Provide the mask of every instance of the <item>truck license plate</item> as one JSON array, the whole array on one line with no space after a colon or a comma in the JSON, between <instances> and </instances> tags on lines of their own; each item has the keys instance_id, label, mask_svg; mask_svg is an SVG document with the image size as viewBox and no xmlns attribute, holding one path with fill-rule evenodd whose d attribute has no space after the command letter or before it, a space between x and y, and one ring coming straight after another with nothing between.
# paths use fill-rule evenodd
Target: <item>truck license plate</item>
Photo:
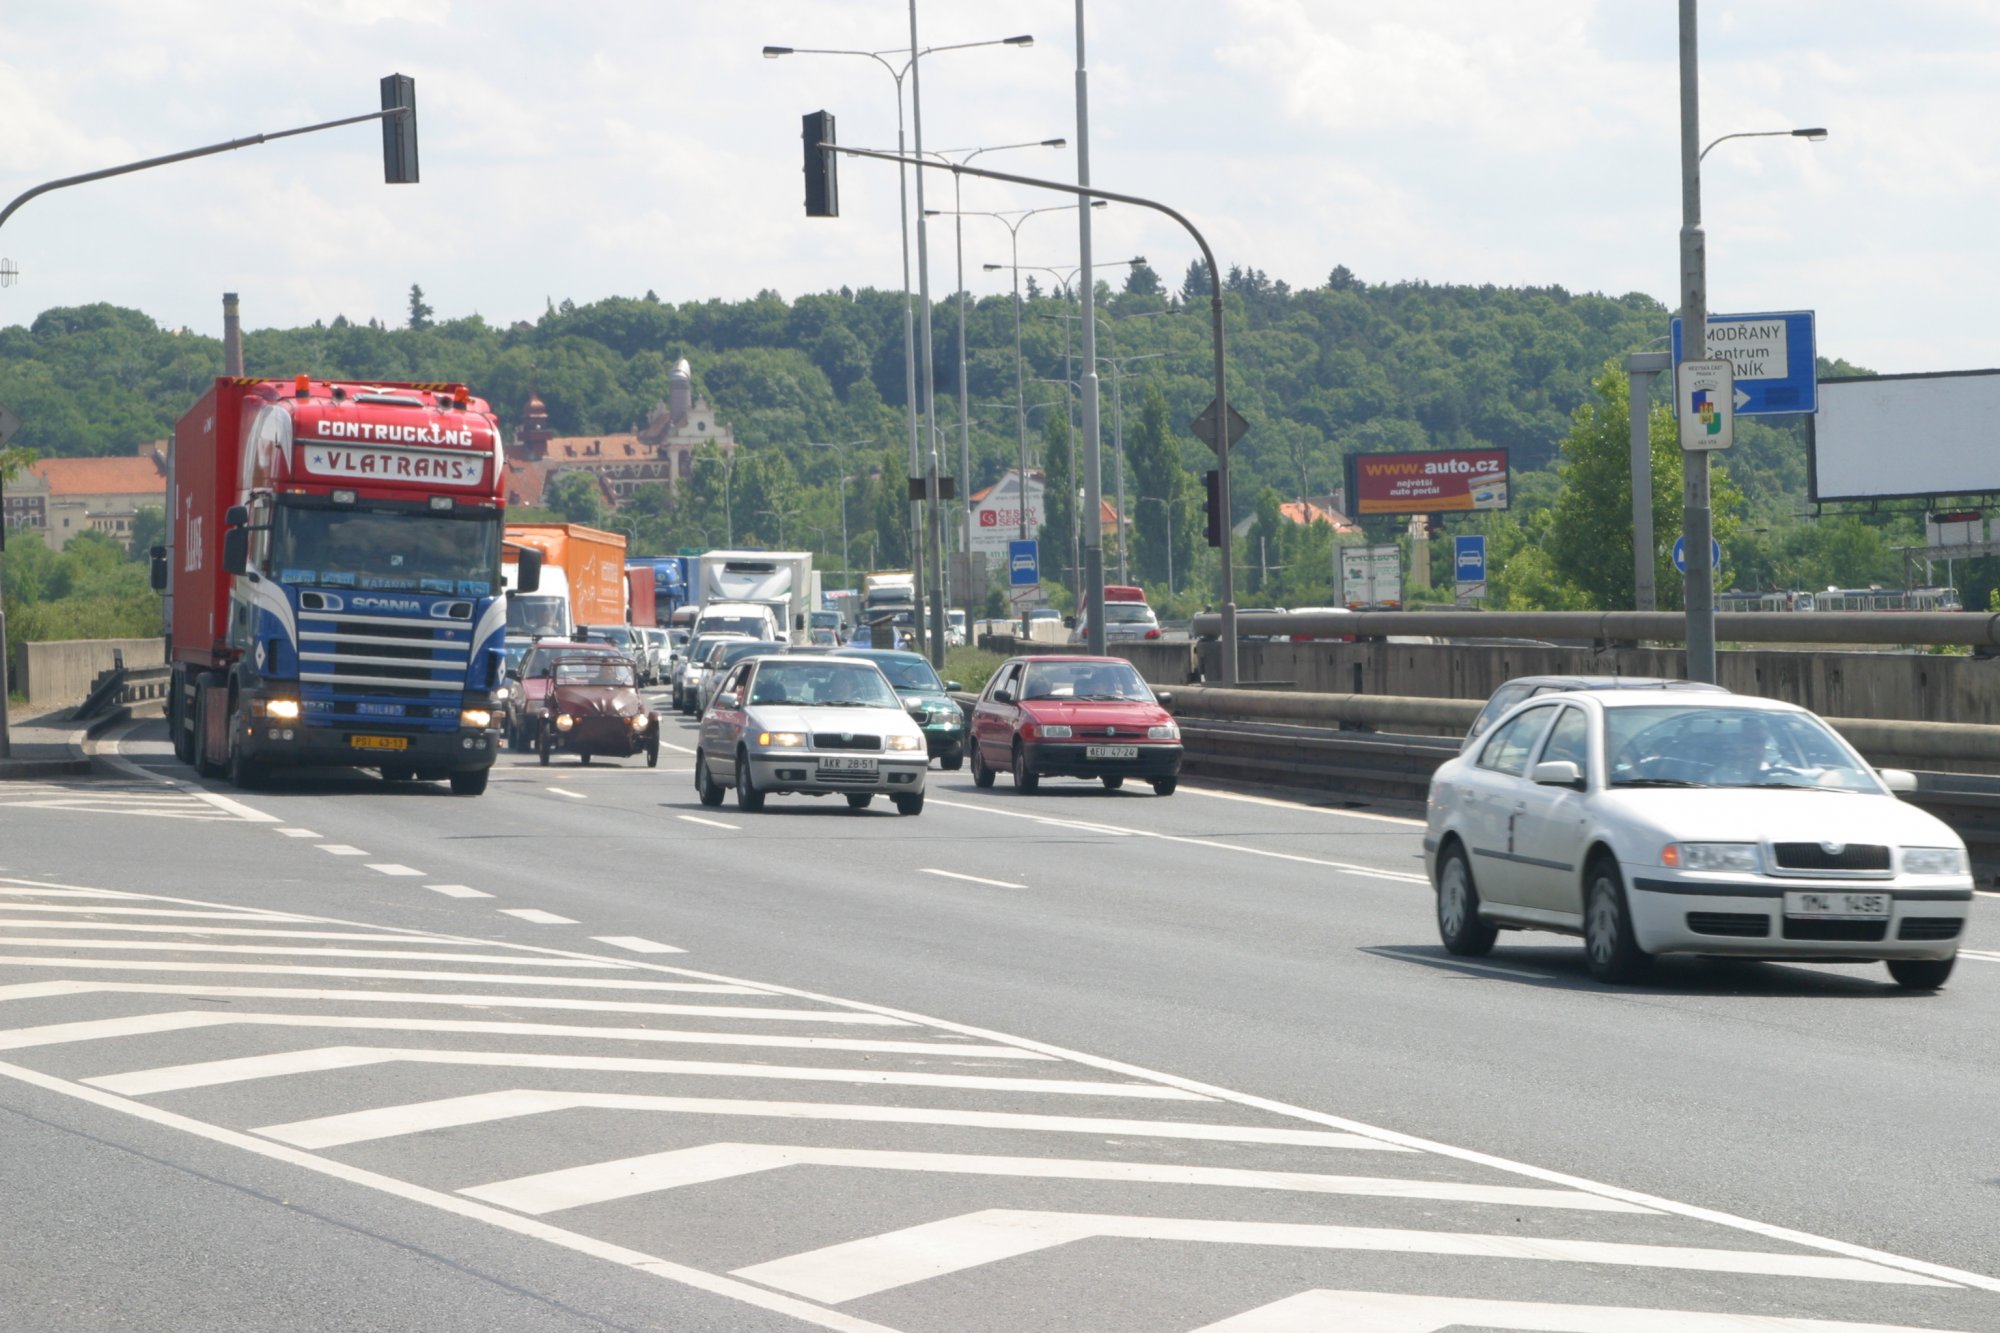
<instances>
[{"instance_id":1,"label":"truck license plate","mask_svg":"<svg viewBox=\"0 0 2000 1333\"><path fill-rule=\"evenodd\" d=\"M1091 745L1086 747L1086 757L1092 759L1136 759L1138 755L1137 745Z\"/></svg>"},{"instance_id":2,"label":"truck license plate","mask_svg":"<svg viewBox=\"0 0 2000 1333\"><path fill-rule=\"evenodd\" d=\"M1890 912L1890 895L1879 893L1822 892L1786 892L1784 899L1784 911L1787 916L1828 918L1887 917Z\"/></svg>"},{"instance_id":3,"label":"truck license plate","mask_svg":"<svg viewBox=\"0 0 2000 1333\"><path fill-rule=\"evenodd\" d=\"M818 761L818 766L821 772L842 772L873 773L877 772L877 760L870 758L846 757L821 757Z\"/></svg>"},{"instance_id":4,"label":"truck license plate","mask_svg":"<svg viewBox=\"0 0 2000 1333\"><path fill-rule=\"evenodd\" d=\"M350 737L350 746L359 749L400 751L408 748L409 742L407 737L355 735Z\"/></svg>"}]
</instances>

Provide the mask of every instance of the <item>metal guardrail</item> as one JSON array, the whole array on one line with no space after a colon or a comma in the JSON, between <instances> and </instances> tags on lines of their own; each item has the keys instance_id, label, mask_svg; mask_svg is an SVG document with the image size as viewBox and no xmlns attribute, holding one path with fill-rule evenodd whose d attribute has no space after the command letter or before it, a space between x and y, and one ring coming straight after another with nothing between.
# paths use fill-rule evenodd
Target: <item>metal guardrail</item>
<instances>
[{"instance_id":1,"label":"metal guardrail","mask_svg":"<svg viewBox=\"0 0 2000 1333\"><path fill-rule=\"evenodd\" d=\"M165 698L170 687L171 667L126 668L120 652L115 658L116 665L100 673L85 701L70 713L71 720L85 720L97 717L115 708Z\"/></svg>"},{"instance_id":2,"label":"metal guardrail","mask_svg":"<svg viewBox=\"0 0 2000 1333\"><path fill-rule=\"evenodd\" d=\"M1238 635L1384 638L1390 636L1508 638L1550 641L1685 643L1686 617L1678 612L1498 612L1386 611L1345 613L1240 613L1237 618ZM1988 650L2000 645L2000 614L1983 612L1721 612L1716 614L1716 640L1743 643L1809 643L1913 645L1966 645ZM1193 618L1193 634L1210 640L1220 635L1220 614L1204 613Z\"/></svg>"}]
</instances>

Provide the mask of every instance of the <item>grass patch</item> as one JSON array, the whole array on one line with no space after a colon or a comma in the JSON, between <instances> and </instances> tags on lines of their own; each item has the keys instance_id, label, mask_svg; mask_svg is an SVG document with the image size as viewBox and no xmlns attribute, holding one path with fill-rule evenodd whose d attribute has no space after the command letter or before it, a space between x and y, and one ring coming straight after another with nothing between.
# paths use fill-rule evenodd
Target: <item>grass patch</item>
<instances>
[{"instance_id":1,"label":"grass patch","mask_svg":"<svg viewBox=\"0 0 2000 1333\"><path fill-rule=\"evenodd\" d=\"M965 692L980 693L994 672L1006 659L998 654L972 646L961 646L948 649L943 674L946 679L958 682Z\"/></svg>"}]
</instances>

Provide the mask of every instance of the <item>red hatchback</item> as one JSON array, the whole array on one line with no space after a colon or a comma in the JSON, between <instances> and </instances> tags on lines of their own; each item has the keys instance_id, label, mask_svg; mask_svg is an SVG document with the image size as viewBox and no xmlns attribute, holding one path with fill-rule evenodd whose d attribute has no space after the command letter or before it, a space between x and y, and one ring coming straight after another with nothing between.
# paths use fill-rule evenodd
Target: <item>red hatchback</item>
<instances>
[{"instance_id":1,"label":"red hatchback","mask_svg":"<svg viewBox=\"0 0 2000 1333\"><path fill-rule=\"evenodd\" d=\"M1159 796L1175 791L1183 750L1176 722L1127 660L1111 657L1056 656L1011 658L994 673L975 708L971 723L971 767L976 786L991 787L999 770L1010 771L1017 791L1033 794L1044 775L1099 779L1106 789L1117 790L1129 776L1150 782Z\"/></svg>"}]
</instances>

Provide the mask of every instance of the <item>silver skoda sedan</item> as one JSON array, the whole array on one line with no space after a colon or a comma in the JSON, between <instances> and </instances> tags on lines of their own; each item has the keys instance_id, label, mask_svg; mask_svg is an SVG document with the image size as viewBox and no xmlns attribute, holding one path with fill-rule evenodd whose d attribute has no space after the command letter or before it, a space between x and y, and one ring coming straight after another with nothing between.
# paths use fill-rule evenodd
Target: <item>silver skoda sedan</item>
<instances>
[{"instance_id":1,"label":"silver skoda sedan","mask_svg":"<svg viewBox=\"0 0 2000 1333\"><path fill-rule=\"evenodd\" d=\"M917 815L923 808L929 758L925 735L873 662L832 657L756 656L739 661L723 675L701 720L694 782L703 805L718 806L732 784L741 810L760 811L770 794L844 795L850 808L865 809L876 795L887 795L902 815Z\"/></svg>"}]
</instances>

